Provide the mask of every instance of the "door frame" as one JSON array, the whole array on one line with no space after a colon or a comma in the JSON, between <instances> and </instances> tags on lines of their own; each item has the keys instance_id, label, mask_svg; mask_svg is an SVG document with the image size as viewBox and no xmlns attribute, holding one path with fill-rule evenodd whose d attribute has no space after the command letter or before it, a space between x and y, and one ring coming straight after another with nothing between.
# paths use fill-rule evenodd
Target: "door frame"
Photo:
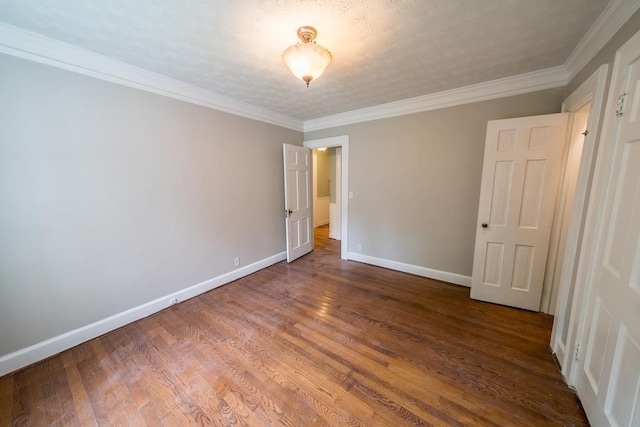
<instances>
[{"instance_id":1,"label":"door frame","mask_svg":"<svg viewBox=\"0 0 640 427\"><path fill-rule=\"evenodd\" d=\"M303 146L312 149L324 147L330 148L333 147L342 147L342 161L341 192L341 259L348 260L348 183L349 135L343 135L340 136L303 141Z\"/></svg>"},{"instance_id":2,"label":"door frame","mask_svg":"<svg viewBox=\"0 0 640 427\"><path fill-rule=\"evenodd\" d=\"M571 94L563 102L562 110L572 114L584 106L587 102L591 102L588 120L588 133L585 138L575 191L575 198L570 222L571 228L568 232L557 295L556 306L550 346L553 353L558 354L561 349L561 372L569 386L574 386L577 363L575 355L579 348L585 319L583 318L585 285L584 275L586 266L585 254L590 254L594 244L592 235L583 231L590 229L590 225L594 220L591 209L586 209L592 205L588 192L594 166L608 72L608 64L603 64ZM569 322L566 343L561 343L562 330L565 322ZM571 303L571 313L568 319L563 308ZM572 285L574 287L572 301L568 301ZM557 248L560 233L552 243ZM550 288L546 296L551 297L554 291ZM560 225L554 221L554 229ZM556 253L551 265L555 264ZM550 304L547 299L547 309Z\"/></svg>"}]
</instances>

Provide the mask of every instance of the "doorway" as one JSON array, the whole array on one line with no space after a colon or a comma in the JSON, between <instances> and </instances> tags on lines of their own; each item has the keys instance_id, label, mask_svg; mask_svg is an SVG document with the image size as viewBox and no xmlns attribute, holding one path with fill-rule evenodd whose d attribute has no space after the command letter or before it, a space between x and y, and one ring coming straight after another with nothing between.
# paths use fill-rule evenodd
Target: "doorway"
<instances>
[{"instance_id":1,"label":"doorway","mask_svg":"<svg viewBox=\"0 0 640 427\"><path fill-rule=\"evenodd\" d=\"M335 174L332 174L331 162L333 161L335 148L322 147L317 149L312 149L313 176L312 183L313 181L314 228L330 225L330 207L332 196L332 184L335 185Z\"/></svg>"},{"instance_id":2,"label":"doorway","mask_svg":"<svg viewBox=\"0 0 640 427\"><path fill-rule=\"evenodd\" d=\"M583 239L583 233L585 229L589 181L592 172L596 149L596 137L599 131L599 123L603 102L608 66L604 64L564 101L562 110L571 113L572 123L565 179L562 190L565 195L560 197L551 247L545 286L547 293L543 295L543 311L554 315L554 322L550 344L566 381L571 386L575 385L576 355L579 350L581 305L584 289L583 278L579 277L579 254L585 252L585 247L590 245L589 238ZM570 157L577 157L578 151L582 152L573 162Z\"/></svg>"},{"instance_id":3,"label":"doorway","mask_svg":"<svg viewBox=\"0 0 640 427\"><path fill-rule=\"evenodd\" d=\"M334 228L338 226L340 241L340 254L342 259L347 259L348 249L348 169L349 139L348 135L304 141L304 146L311 149L326 148L328 149L335 148L335 153L340 153L339 169L336 173L335 205L338 212L334 213L334 218L329 220L329 224L334 223ZM317 188L314 182L314 211L315 209L316 194Z\"/></svg>"},{"instance_id":4,"label":"doorway","mask_svg":"<svg viewBox=\"0 0 640 427\"><path fill-rule=\"evenodd\" d=\"M569 232L573 227L573 220L572 216L575 210L577 184L581 167L584 144L589 132L588 127L588 118L591 107L591 99L589 98L572 110L570 114L568 145L564 165L564 169L556 209L544 284L545 291L542 297L542 311L553 315L556 311L557 294L565 260L566 251L568 247Z\"/></svg>"},{"instance_id":5,"label":"doorway","mask_svg":"<svg viewBox=\"0 0 640 427\"><path fill-rule=\"evenodd\" d=\"M325 227L327 228L329 238L340 241L341 237L341 174L342 147L320 147L322 148L312 150L313 162L313 190L314 212L314 228Z\"/></svg>"}]
</instances>

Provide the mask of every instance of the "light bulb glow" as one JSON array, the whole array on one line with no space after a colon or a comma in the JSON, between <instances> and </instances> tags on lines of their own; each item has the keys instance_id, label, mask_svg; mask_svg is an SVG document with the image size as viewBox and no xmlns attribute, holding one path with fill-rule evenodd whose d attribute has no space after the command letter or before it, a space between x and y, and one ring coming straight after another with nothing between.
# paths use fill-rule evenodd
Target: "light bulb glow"
<instances>
[{"instance_id":1,"label":"light bulb glow","mask_svg":"<svg viewBox=\"0 0 640 427\"><path fill-rule=\"evenodd\" d=\"M284 51L282 56L285 63L294 75L306 82L308 87L310 81L320 77L332 61L332 55L328 50L312 41L308 41L295 44L291 46Z\"/></svg>"}]
</instances>

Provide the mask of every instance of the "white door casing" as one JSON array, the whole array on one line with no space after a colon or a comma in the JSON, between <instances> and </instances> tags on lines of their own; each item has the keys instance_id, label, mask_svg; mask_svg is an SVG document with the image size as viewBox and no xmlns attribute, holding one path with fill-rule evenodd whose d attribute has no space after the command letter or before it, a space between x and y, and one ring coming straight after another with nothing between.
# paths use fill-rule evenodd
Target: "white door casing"
<instances>
[{"instance_id":1,"label":"white door casing","mask_svg":"<svg viewBox=\"0 0 640 427\"><path fill-rule=\"evenodd\" d=\"M330 219L330 232L329 237L333 239L340 240L342 239L342 220L341 216L342 208L342 147L338 147L335 149L336 163L336 183L335 188L336 190L334 208L336 212Z\"/></svg>"},{"instance_id":2,"label":"white door casing","mask_svg":"<svg viewBox=\"0 0 640 427\"><path fill-rule=\"evenodd\" d=\"M587 291L583 338L587 338L583 356L579 358L576 379L576 388L590 422L593 426L640 426L640 32L634 36L617 52L612 74L612 80L593 186L590 208L598 211L595 226L586 231L593 235L595 244L592 253L588 254Z\"/></svg>"},{"instance_id":3,"label":"white door casing","mask_svg":"<svg viewBox=\"0 0 640 427\"><path fill-rule=\"evenodd\" d=\"M568 113L490 121L487 126L484 159L472 277L471 298L535 311L539 309L562 155L565 141Z\"/></svg>"},{"instance_id":4,"label":"white door casing","mask_svg":"<svg viewBox=\"0 0 640 427\"><path fill-rule=\"evenodd\" d=\"M580 347L579 339L582 327L583 300L585 287L581 271L586 259L580 255L589 253L594 237L583 231L589 229L594 220L587 203L591 202L588 192L593 162L596 155L597 142L596 138L599 133L601 113L604 105L604 95L609 65L604 64L563 101L563 110L572 114L583 109L586 104L590 106L587 122L588 130L584 142L577 184L575 190L575 200L567 234L567 240L562 263L559 267L560 275L557 292L558 296L554 316L554 322L550 345L561 367L562 374L570 386L574 386L577 369L577 354ZM554 259L550 254L549 259Z\"/></svg>"},{"instance_id":5,"label":"white door casing","mask_svg":"<svg viewBox=\"0 0 640 427\"><path fill-rule=\"evenodd\" d=\"M349 135L343 135L341 136L331 137L304 141L304 146L309 148L330 147L341 147L341 168L340 205L341 245L341 259L348 259L349 239L348 229L349 225L348 217L349 213L349 201L348 197L349 187Z\"/></svg>"},{"instance_id":6,"label":"white door casing","mask_svg":"<svg viewBox=\"0 0 640 427\"><path fill-rule=\"evenodd\" d=\"M286 243L287 261L290 262L313 250L314 241L312 212L313 208L312 199L312 160L311 149L287 144L283 144L284 166L285 207L286 227Z\"/></svg>"},{"instance_id":7,"label":"white door casing","mask_svg":"<svg viewBox=\"0 0 640 427\"><path fill-rule=\"evenodd\" d=\"M591 106L589 99L581 109L571 112L569 122L568 152L564 164L564 171L557 201L548 254L542 296L541 311L555 316L554 320L566 314L570 316L571 307L556 308L557 294L561 286L562 276L566 274L565 267L570 264L569 256L570 238L580 225L575 223L576 199L576 190L581 167L585 142L587 135L585 135L588 123L588 117ZM565 340L561 332L552 348L561 367L565 365L566 349ZM566 332L567 322L564 326ZM561 314L556 311L563 311Z\"/></svg>"}]
</instances>

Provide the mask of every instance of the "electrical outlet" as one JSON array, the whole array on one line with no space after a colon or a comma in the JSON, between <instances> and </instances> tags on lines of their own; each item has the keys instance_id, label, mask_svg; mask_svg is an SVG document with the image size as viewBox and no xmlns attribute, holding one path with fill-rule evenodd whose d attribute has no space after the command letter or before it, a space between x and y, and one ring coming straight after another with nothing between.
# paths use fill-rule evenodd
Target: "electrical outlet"
<instances>
[{"instance_id":1,"label":"electrical outlet","mask_svg":"<svg viewBox=\"0 0 640 427\"><path fill-rule=\"evenodd\" d=\"M233 262L235 267L239 266L240 262L239 257L237 257L233 259Z\"/></svg>"},{"instance_id":2,"label":"electrical outlet","mask_svg":"<svg viewBox=\"0 0 640 427\"><path fill-rule=\"evenodd\" d=\"M357 245L357 248L356 248L359 253L362 249L362 246L359 242Z\"/></svg>"}]
</instances>

